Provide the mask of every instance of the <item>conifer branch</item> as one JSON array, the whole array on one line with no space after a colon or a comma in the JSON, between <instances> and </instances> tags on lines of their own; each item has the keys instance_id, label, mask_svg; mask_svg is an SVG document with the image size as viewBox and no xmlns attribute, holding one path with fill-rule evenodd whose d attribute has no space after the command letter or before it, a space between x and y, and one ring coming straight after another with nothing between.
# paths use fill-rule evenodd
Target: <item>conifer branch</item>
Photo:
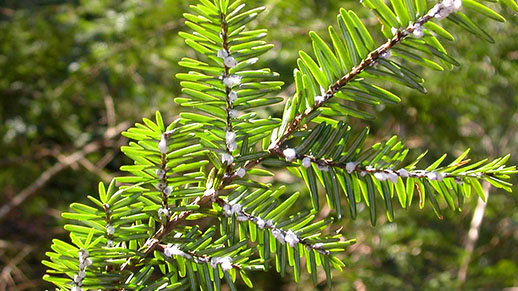
<instances>
[{"instance_id":1,"label":"conifer branch","mask_svg":"<svg viewBox=\"0 0 518 291\"><path fill-rule=\"evenodd\" d=\"M390 55L390 49L402 42L406 38L412 35L416 37L421 37L423 34L423 26L429 21L435 18L438 18L438 15L444 15L445 11L451 9L450 6L445 5L444 3L451 3L451 0L444 0L438 3L423 16L414 23L409 25L406 29L397 32L392 38L369 53L367 57L361 61L358 65L354 67L345 75L330 86L320 100L315 99L315 103L314 107L295 117L293 121L282 136L268 148L273 152L279 153L279 149L286 140L295 132L296 132L302 121L321 107L352 80L368 68L376 64L376 60L384 58Z\"/></svg>"},{"instance_id":2,"label":"conifer branch","mask_svg":"<svg viewBox=\"0 0 518 291\"><path fill-rule=\"evenodd\" d=\"M451 0L444 0L438 3L423 16L414 23L409 25L406 29L399 31L389 40L374 50L369 53L367 57L354 67L345 75L330 86L321 100L315 103L314 107L295 117L291 124L280 138L269 146L269 155L255 160L250 160L246 162L243 168L247 171L258 165L267 158L276 155L287 158L281 148L282 144L297 131L305 117L309 116L321 107L338 92L352 80L368 68L376 63L378 59L383 58L387 55L390 49L400 43L404 39L412 35L418 37L422 36L422 31L424 24L440 15L444 15L445 11L453 12L450 8L451 4L447 5L443 3L451 3ZM147 255L151 253L160 243L176 226L180 225L191 215L197 211L190 210L182 212L165 223L151 238L147 240L143 248L143 253ZM223 191L225 187L229 185L238 177L237 170L231 171L231 162L228 164L226 173L218 187L214 187L215 190L195 200L189 205L195 205L204 206L211 202L214 202ZM232 129L230 112L229 107L229 88L233 86L226 86L227 98L227 130ZM223 42L223 47L226 51L225 45L226 33L224 16L221 13L221 22ZM227 73L229 68L225 65L225 74L223 80L233 77ZM130 257L127 262L121 266L121 270L126 269L131 261ZM220 57L224 58L230 56L223 53Z\"/></svg>"}]
</instances>

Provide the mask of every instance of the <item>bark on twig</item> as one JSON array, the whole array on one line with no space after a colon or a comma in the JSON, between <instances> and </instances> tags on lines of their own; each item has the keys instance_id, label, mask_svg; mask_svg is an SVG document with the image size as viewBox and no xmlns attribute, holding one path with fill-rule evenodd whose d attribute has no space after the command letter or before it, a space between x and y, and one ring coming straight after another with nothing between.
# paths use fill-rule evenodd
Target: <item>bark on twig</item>
<instances>
[{"instance_id":1,"label":"bark on twig","mask_svg":"<svg viewBox=\"0 0 518 291\"><path fill-rule=\"evenodd\" d=\"M98 150L103 146L105 141L93 141L85 146L81 149L69 155L60 158L58 163L54 165L45 171L30 185L19 193L12 199L3 205L0 209L0 221L2 221L16 208L32 196L34 195L48 182L58 173L70 166L82 160L85 156ZM111 133L105 136L106 139L111 139L129 126L129 122L123 122L111 130L107 130Z\"/></svg>"},{"instance_id":2,"label":"bark on twig","mask_svg":"<svg viewBox=\"0 0 518 291\"><path fill-rule=\"evenodd\" d=\"M479 199L475 210L472 219L470 227L467 238L464 245L464 249L465 253L462 262L461 266L458 272L458 280L461 286L466 280L468 267L474 250L474 249L479 237L479 234L483 219L489 195L490 184L486 181L483 185L483 189L486 196L486 203L481 199Z\"/></svg>"}]
</instances>

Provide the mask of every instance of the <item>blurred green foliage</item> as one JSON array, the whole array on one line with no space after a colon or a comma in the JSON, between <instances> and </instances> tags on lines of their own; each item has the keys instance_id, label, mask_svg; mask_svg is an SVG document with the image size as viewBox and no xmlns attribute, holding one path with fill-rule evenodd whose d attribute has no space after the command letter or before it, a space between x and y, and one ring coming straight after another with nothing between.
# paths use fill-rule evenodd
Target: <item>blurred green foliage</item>
<instances>
[{"instance_id":1,"label":"blurred green foliage","mask_svg":"<svg viewBox=\"0 0 518 291\"><path fill-rule=\"evenodd\" d=\"M0 190L0 205L7 203L61 159L90 143L103 140L107 130L125 121L134 122L158 109L169 119L173 119L179 110L171 100L179 94L179 84L172 76L182 70L176 63L181 57L193 54L176 34L183 26L182 15L191 1L167 0L98 0L66 1L50 0L16 1L0 1ZM495 192L490 197L478 241L468 271L468 279L463 286L458 286L457 273L464 254L464 243L477 200L471 198L462 213L445 212L444 220L437 220L432 211L419 211L416 206L397 215L394 223L370 227L368 215L365 211L354 222L347 217L335 225L344 227L350 238L356 237L358 242L343 258L349 268L334 277L338 290L375 290L386 288L402 290L499 289L518 285L518 195ZM496 44L488 44L465 32L448 48L462 65L449 72L424 71L428 95L396 87L403 100L402 104L377 108L377 119L370 124L376 140L397 134L406 139L408 146L430 150L430 162L446 151L453 156L466 147L472 148L472 159L518 152L518 17L505 8L501 13L509 20L504 24L475 19L495 38ZM94 193L98 180L117 173L120 165L128 162L119 154L118 147L123 141L116 135L113 143L108 143L81 162L59 172L0 223L0 290L40 290L50 287L40 280L44 268L39 264L50 244L50 238L63 234L59 212L65 210L71 201L84 201L86 194ZM367 25L375 22L359 2L322 0L264 0L248 2L252 5L264 5L269 9L255 25L270 29L269 40L277 46L262 61L280 74L286 83L284 96L292 94L292 73L299 50L309 50L311 45L307 34L311 29L321 33L333 22L339 7L354 9ZM284 279L272 274L256 273L257 290L296 290L309 286L307 277L296 287L289 278ZM515 155L510 164L518 163ZM84 169L89 162L94 168Z\"/></svg>"}]
</instances>

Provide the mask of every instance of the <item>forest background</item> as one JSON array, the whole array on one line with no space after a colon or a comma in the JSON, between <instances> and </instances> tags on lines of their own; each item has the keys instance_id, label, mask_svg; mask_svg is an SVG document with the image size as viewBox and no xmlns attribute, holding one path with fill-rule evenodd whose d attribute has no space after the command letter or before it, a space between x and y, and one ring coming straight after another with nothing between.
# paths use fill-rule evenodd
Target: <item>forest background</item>
<instances>
[{"instance_id":1,"label":"forest background","mask_svg":"<svg viewBox=\"0 0 518 291\"><path fill-rule=\"evenodd\" d=\"M71 1L49 0L3 0L0 6L0 290L41 290L52 287L41 279L44 269L40 262L49 248L53 237L66 238L60 213L73 201L85 202L87 194L95 194L98 180L107 182L119 173L119 167L130 162L120 152L119 147L128 141L119 134L143 117L151 117L157 109L170 121L181 111L172 99L181 95L179 83L173 76L185 70L177 65L180 58L194 54L176 34L184 29L182 15L193 1L169 0L82 0ZM518 187L513 195L492 189L487 205L473 197L468 200L462 213L444 212L444 219L438 220L429 205L424 211L415 206L397 213L394 223L388 223L381 213L377 227L370 227L369 214L365 211L354 221L347 217L340 222L350 237L359 241L342 256L348 268L334 276L337 290L378 290L384 288L407 290L518 288ZM468 147L472 149L470 157L474 160L513 153L509 164L518 165L518 19L509 8L497 7L508 22L499 23L482 18L474 19L496 39L493 45L462 31L447 49L462 65L448 72L422 71L428 91L426 95L400 87L390 89L404 99L401 104L375 107L376 120L365 124L371 127L371 143L396 134L405 139L407 146L430 150L427 162L434 161L445 152L454 157ZM286 84L279 96L291 96L294 90L292 72L296 66L297 50L311 50L309 31L323 32L334 20L340 7L355 10L366 24L375 24L374 16L357 1L307 0L263 0L247 2L251 8L263 4L268 10L253 24L270 30L268 40L276 45L260 62L280 73ZM302 290L306 283L293 284L290 277L282 278L274 273L253 273L256 290ZM280 172L278 178L294 190L306 191L303 184L296 184L288 172ZM268 107L264 113L279 116L281 112ZM482 223L471 223L476 212ZM478 231L478 237L469 239L470 231ZM455 27L450 21L445 28Z\"/></svg>"}]
</instances>

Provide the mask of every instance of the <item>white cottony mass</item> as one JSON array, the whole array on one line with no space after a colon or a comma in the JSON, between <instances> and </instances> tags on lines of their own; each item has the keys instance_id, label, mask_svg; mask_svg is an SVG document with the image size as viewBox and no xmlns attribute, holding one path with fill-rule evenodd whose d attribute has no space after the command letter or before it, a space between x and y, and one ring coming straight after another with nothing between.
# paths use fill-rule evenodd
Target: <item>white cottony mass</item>
<instances>
[{"instance_id":1,"label":"white cottony mass","mask_svg":"<svg viewBox=\"0 0 518 291\"><path fill-rule=\"evenodd\" d=\"M222 59L223 59L229 56L229 53L224 49L222 49L218 51L217 56Z\"/></svg>"},{"instance_id":2,"label":"white cottony mass","mask_svg":"<svg viewBox=\"0 0 518 291\"><path fill-rule=\"evenodd\" d=\"M158 179L162 179L165 175L166 172L162 169L158 169L157 168L156 173Z\"/></svg>"},{"instance_id":3,"label":"white cottony mass","mask_svg":"<svg viewBox=\"0 0 518 291\"><path fill-rule=\"evenodd\" d=\"M281 244L285 244L285 238L282 231L276 228L272 229L272 234Z\"/></svg>"},{"instance_id":4,"label":"white cottony mass","mask_svg":"<svg viewBox=\"0 0 518 291\"><path fill-rule=\"evenodd\" d=\"M400 177L404 178L408 178L409 176L409 172L405 169L402 169L398 170L398 175L399 173Z\"/></svg>"},{"instance_id":5,"label":"white cottony mass","mask_svg":"<svg viewBox=\"0 0 518 291\"><path fill-rule=\"evenodd\" d=\"M386 50L382 53L380 55L381 58L386 59L390 58L392 55L391 51L388 49Z\"/></svg>"},{"instance_id":6,"label":"white cottony mass","mask_svg":"<svg viewBox=\"0 0 518 291\"><path fill-rule=\"evenodd\" d=\"M317 163L316 166L317 169L321 171L329 171L329 166L325 165L322 165Z\"/></svg>"},{"instance_id":7,"label":"white cottony mass","mask_svg":"<svg viewBox=\"0 0 518 291\"><path fill-rule=\"evenodd\" d=\"M164 188L163 192L166 196L170 196L172 192L172 187L170 186L166 186L168 187Z\"/></svg>"},{"instance_id":8,"label":"white cottony mass","mask_svg":"<svg viewBox=\"0 0 518 291\"><path fill-rule=\"evenodd\" d=\"M224 258L220 258L220 265L223 271L227 271L232 269L232 262L231 258L227 257L222 257Z\"/></svg>"},{"instance_id":9,"label":"white cottony mass","mask_svg":"<svg viewBox=\"0 0 518 291\"><path fill-rule=\"evenodd\" d=\"M392 171L390 171L387 175L388 180L393 183L397 183L398 179L398 175Z\"/></svg>"},{"instance_id":10,"label":"white cottony mass","mask_svg":"<svg viewBox=\"0 0 518 291\"><path fill-rule=\"evenodd\" d=\"M258 218L256 222L257 226L261 229L263 229L265 227L266 221L260 218Z\"/></svg>"},{"instance_id":11,"label":"white cottony mass","mask_svg":"<svg viewBox=\"0 0 518 291\"><path fill-rule=\"evenodd\" d=\"M376 172L375 174L374 172L374 177L380 181L385 181L388 177L386 173L382 172Z\"/></svg>"},{"instance_id":12,"label":"white cottony mass","mask_svg":"<svg viewBox=\"0 0 518 291\"><path fill-rule=\"evenodd\" d=\"M159 219L167 218L169 215L169 210L166 208L159 208L157 211L157 212Z\"/></svg>"},{"instance_id":13,"label":"white cottony mass","mask_svg":"<svg viewBox=\"0 0 518 291\"><path fill-rule=\"evenodd\" d=\"M229 68L234 68L238 63L232 56L228 56L223 59L225 66Z\"/></svg>"},{"instance_id":14,"label":"white cottony mass","mask_svg":"<svg viewBox=\"0 0 518 291\"><path fill-rule=\"evenodd\" d=\"M234 109L232 109L228 111L229 117L232 118L236 118L240 115L238 115L238 111Z\"/></svg>"},{"instance_id":15,"label":"white cottony mass","mask_svg":"<svg viewBox=\"0 0 518 291\"><path fill-rule=\"evenodd\" d=\"M352 162L348 162L347 164L346 162L346 170L348 174L351 174L356 168L356 163Z\"/></svg>"},{"instance_id":16,"label":"white cottony mass","mask_svg":"<svg viewBox=\"0 0 518 291\"><path fill-rule=\"evenodd\" d=\"M285 156L286 161L290 162L295 160L296 158L297 153L296 153L295 149L291 148L288 148L283 151L283 155Z\"/></svg>"},{"instance_id":17,"label":"white cottony mass","mask_svg":"<svg viewBox=\"0 0 518 291\"><path fill-rule=\"evenodd\" d=\"M164 248L164 253L167 257L178 256L183 256L186 254L181 250L179 249L177 245L168 244L166 248Z\"/></svg>"},{"instance_id":18,"label":"white cottony mass","mask_svg":"<svg viewBox=\"0 0 518 291\"><path fill-rule=\"evenodd\" d=\"M233 156L231 154L227 153L223 153L222 156L222 163L225 164L232 164L234 160Z\"/></svg>"},{"instance_id":19,"label":"white cottony mass","mask_svg":"<svg viewBox=\"0 0 518 291\"><path fill-rule=\"evenodd\" d=\"M237 99L237 93L234 91L230 91L228 95L228 96L230 103L234 103Z\"/></svg>"},{"instance_id":20,"label":"white cottony mass","mask_svg":"<svg viewBox=\"0 0 518 291\"><path fill-rule=\"evenodd\" d=\"M242 77L237 75L231 75L223 78L223 82L226 87L231 89L232 88L235 86L240 84L241 80Z\"/></svg>"},{"instance_id":21,"label":"white cottony mass","mask_svg":"<svg viewBox=\"0 0 518 291\"><path fill-rule=\"evenodd\" d=\"M320 96L315 96L314 99L315 104L319 104L325 101L325 100L324 96L322 96L318 95Z\"/></svg>"},{"instance_id":22,"label":"white cottony mass","mask_svg":"<svg viewBox=\"0 0 518 291\"><path fill-rule=\"evenodd\" d=\"M414 37L419 38L423 37L424 35L423 29L421 25L416 23L415 25L414 23L414 28L413 33Z\"/></svg>"},{"instance_id":23,"label":"white cottony mass","mask_svg":"<svg viewBox=\"0 0 518 291\"><path fill-rule=\"evenodd\" d=\"M227 145L228 144L234 142L236 139L236 135L235 133L231 131L227 131L225 137Z\"/></svg>"},{"instance_id":24,"label":"white cottony mass","mask_svg":"<svg viewBox=\"0 0 518 291\"><path fill-rule=\"evenodd\" d=\"M115 229L112 225L108 224L107 223L106 230L107 235L113 235L115 233Z\"/></svg>"},{"instance_id":25,"label":"white cottony mass","mask_svg":"<svg viewBox=\"0 0 518 291\"><path fill-rule=\"evenodd\" d=\"M240 176L238 177L243 178L246 174L246 169L242 168L241 168L236 172L237 176Z\"/></svg>"},{"instance_id":26,"label":"white cottony mass","mask_svg":"<svg viewBox=\"0 0 518 291\"><path fill-rule=\"evenodd\" d=\"M305 157L302 161L302 166L306 168L309 168L311 165L311 159L309 157Z\"/></svg>"},{"instance_id":27,"label":"white cottony mass","mask_svg":"<svg viewBox=\"0 0 518 291\"><path fill-rule=\"evenodd\" d=\"M168 150L167 140L166 139L164 135L162 135L161 139L158 145L158 147L159 151L163 154L166 154Z\"/></svg>"},{"instance_id":28,"label":"white cottony mass","mask_svg":"<svg viewBox=\"0 0 518 291\"><path fill-rule=\"evenodd\" d=\"M291 247L295 247L299 240L298 236L291 230L287 231L285 236L285 240L288 244Z\"/></svg>"}]
</instances>

